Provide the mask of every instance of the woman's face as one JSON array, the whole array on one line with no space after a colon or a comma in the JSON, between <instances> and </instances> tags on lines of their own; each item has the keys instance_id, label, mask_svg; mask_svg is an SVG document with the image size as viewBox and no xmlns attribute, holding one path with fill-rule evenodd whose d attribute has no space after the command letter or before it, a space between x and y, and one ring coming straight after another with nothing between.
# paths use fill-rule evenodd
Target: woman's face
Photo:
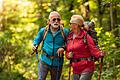
<instances>
[{"instance_id":1,"label":"woman's face","mask_svg":"<svg viewBox=\"0 0 120 80\"><path fill-rule=\"evenodd\" d=\"M70 28L73 32L79 29L79 25L75 23L70 23Z\"/></svg>"}]
</instances>

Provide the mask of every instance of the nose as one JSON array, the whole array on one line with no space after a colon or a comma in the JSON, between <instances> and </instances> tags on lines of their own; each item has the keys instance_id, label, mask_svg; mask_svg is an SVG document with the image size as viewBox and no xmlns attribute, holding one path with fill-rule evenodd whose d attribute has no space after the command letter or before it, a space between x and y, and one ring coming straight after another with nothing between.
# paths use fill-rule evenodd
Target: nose
<instances>
[{"instance_id":1,"label":"nose","mask_svg":"<svg viewBox=\"0 0 120 80\"><path fill-rule=\"evenodd\" d=\"M58 22L57 18L55 21L56 22Z\"/></svg>"}]
</instances>

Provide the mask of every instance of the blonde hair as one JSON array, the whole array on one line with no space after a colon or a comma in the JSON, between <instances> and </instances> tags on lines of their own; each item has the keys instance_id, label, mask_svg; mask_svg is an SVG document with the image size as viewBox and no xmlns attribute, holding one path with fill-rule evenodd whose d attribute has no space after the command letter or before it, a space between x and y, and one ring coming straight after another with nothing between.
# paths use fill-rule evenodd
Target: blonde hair
<instances>
[{"instance_id":1,"label":"blonde hair","mask_svg":"<svg viewBox=\"0 0 120 80\"><path fill-rule=\"evenodd\" d=\"M80 25L78 26L83 26L84 20L82 16L80 15L73 15L71 18L70 23L74 23Z\"/></svg>"}]
</instances>

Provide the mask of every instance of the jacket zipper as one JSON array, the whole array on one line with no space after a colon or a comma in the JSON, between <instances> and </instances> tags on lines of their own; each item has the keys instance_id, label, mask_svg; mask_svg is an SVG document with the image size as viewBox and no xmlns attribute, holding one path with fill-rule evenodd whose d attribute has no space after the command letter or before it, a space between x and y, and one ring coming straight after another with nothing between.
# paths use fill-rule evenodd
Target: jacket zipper
<instances>
[{"instance_id":1,"label":"jacket zipper","mask_svg":"<svg viewBox=\"0 0 120 80\"><path fill-rule=\"evenodd\" d=\"M53 49L52 56L54 56L54 46L55 38L52 34L53 40ZM52 67L53 65L53 58L52 60Z\"/></svg>"}]
</instances>

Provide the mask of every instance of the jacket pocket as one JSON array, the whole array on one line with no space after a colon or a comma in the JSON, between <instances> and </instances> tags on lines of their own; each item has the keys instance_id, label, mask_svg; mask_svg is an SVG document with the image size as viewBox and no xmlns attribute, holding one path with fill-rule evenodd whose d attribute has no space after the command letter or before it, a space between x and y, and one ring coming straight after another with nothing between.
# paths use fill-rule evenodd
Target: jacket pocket
<instances>
[{"instance_id":1,"label":"jacket pocket","mask_svg":"<svg viewBox=\"0 0 120 80\"><path fill-rule=\"evenodd\" d=\"M78 62L72 62L73 71L74 69L76 71L77 70L81 71L85 69L87 67L88 61L86 60L82 60Z\"/></svg>"}]
</instances>

